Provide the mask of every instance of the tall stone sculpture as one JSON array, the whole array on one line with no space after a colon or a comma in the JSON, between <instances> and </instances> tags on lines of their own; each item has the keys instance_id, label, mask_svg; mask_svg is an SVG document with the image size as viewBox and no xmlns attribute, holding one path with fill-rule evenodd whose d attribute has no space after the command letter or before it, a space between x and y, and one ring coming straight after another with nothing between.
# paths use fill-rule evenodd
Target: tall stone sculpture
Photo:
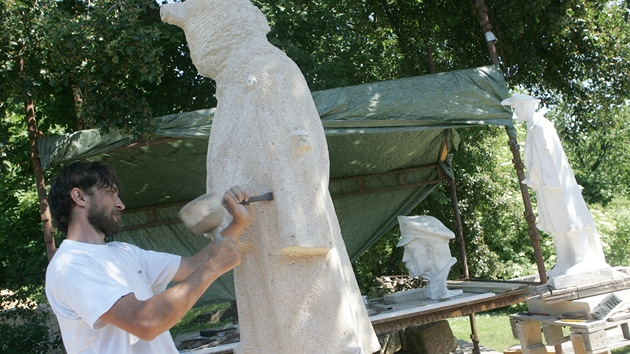
<instances>
[{"instance_id":1,"label":"tall stone sculpture","mask_svg":"<svg viewBox=\"0 0 630 354\"><path fill-rule=\"evenodd\" d=\"M535 190L538 207L538 228L552 235L557 255L557 263L548 273L549 283L558 289L612 276L612 271L605 260L599 234L581 192L581 188L577 183L557 133L552 123L541 114L535 111L539 100L523 94L516 94L501 103L512 107L517 120L527 122L527 133L524 151L525 166L527 170L526 180L522 181Z\"/></svg>"},{"instance_id":2,"label":"tall stone sculpture","mask_svg":"<svg viewBox=\"0 0 630 354\"><path fill-rule=\"evenodd\" d=\"M451 256L449 245L449 241L455 237L454 233L443 225L438 219L430 216L398 216L401 233L401 238L396 247L404 247L403 261L409 271L411 277L422 277L429 281L425 295L434 300L447 299L462 294L463 290L447 290L447 279L451 268L456 262L456 258Z\"/></svg>"},{"instance_id":3,"label":"tall stone sculpture","mask_svg":"<svg viewBox=\"0 0 630 354\"><path fill-rule=\"evenodd\" d=\"M236 183L242 185L253 195L273 191L274 201L253 206L254 220L249 230L241 238L242 264L234 270L241 336L236 353L372 353L379 350L379 344L366 312L341 235L332 200L328 192L329 164L327 145L319 116L303 75L293 61L267 41L268 23L263 14L247 0L190 0L180 3L163 5L161 12L163 20L184 29L193 62L201 75L213 78L216 82L217 105L212 126L208 152L207 188L209 192L223 190Z\"/></svg>"}]
</instances>

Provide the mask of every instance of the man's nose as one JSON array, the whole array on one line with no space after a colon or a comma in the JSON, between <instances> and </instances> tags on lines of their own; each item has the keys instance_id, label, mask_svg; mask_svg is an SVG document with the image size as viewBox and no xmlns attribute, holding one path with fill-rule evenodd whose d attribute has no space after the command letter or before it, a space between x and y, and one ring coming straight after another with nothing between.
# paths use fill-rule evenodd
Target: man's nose
<instances>
[{"instance_id":1,"label":"man's nose","mask_svg":"<svg viewBox=\"0 0 630 354\"><path fill-rule=\"evenodd\" d=\"M115 207L120 210L124 210L125 209L125 205L124 204L120 198L117 198L117 200L115 204Z\"/></svg>"}]
</instances>

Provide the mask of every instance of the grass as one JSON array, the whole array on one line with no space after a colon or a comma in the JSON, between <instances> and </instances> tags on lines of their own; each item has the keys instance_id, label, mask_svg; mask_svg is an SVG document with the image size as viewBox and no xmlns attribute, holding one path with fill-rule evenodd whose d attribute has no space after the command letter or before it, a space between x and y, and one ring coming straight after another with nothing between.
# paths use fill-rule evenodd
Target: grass
<instances>
[{"instance_id":1,"label":"grass","mask_svg":"<svg viewBox=\"0 0 630 354\"><path fill-rule=\"evenodd\" d=\"M221 327L227 324L227 322L221 322L210 324L205 321L196 321L197 316L215 312L219 310L230 308L230 302L225 303L222 303L204 306L196 307L190 310L175 326L171 328L170 333L173 338L180 334L192 332L210 328Z\"/></svg>"},{"instance_id":2,"label":"grass","mask_svg":"<svg viewBox=\"0 0 630 354\"><path fill-rule=\"evenodd\" d=\"M477 333L480 345L502 352L514 345L519 345L518 339L514 339L512 333L508 314L500 313L483 313L475 315L477 329ZM469 316L453 318L448 320L455 338L471 342L471 329Z\"/></svg>"}]
</instances>

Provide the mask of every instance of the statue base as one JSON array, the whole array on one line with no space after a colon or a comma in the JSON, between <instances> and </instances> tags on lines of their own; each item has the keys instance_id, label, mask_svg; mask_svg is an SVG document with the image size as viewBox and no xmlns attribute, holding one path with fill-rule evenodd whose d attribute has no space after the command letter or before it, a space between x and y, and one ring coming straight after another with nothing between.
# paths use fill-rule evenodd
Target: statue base
<instances>
[{"instance_id":1,"label":"statue base","mask_svg":"<svg viewBox=\"0 0 630 354\"><path fill-rule=\"evenodd\" d=\"M547 283L550 286L554 289L562 289L600 282L600 281L613 278L613 269L610 267L606 267L598 269L576 273L567 274L550 277Z\"/></svg>"},{"instance_id":2,"label":"statue base","mask_svg":"<svg viewBox=\"0 0 630 354\"><path fill-rule=\"evenodd\" d=\"M599 304L603 302L610 293L603 294L572 300L567 300L549 303L545 301L539 296L528 298L526 302L528 311L535 314L540 314L556 316L565 316L577 318L591 319L589 315ZM619 298L625 301L630 300L630 291L626 290L614 292Z\"/></svg>"}]
</instances>

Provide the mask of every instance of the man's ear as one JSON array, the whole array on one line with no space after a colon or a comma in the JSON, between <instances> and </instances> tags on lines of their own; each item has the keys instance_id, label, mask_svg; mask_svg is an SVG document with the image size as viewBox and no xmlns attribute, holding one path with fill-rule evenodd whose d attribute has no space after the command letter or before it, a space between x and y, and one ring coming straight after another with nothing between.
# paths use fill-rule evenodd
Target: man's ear
<instances>
[{"instance_id":1,"label":"man's ear","mask_svg":"<svg viewBox=\"0 0 630 354\"><path fill-rule=\"evenodd\" d=\"M86 204L85 196L86 194L80 189L75 187L70 191L70 195L72 199L75 203L76 204L80 206L85 206Z\"/></svg>"}]
</instances>

